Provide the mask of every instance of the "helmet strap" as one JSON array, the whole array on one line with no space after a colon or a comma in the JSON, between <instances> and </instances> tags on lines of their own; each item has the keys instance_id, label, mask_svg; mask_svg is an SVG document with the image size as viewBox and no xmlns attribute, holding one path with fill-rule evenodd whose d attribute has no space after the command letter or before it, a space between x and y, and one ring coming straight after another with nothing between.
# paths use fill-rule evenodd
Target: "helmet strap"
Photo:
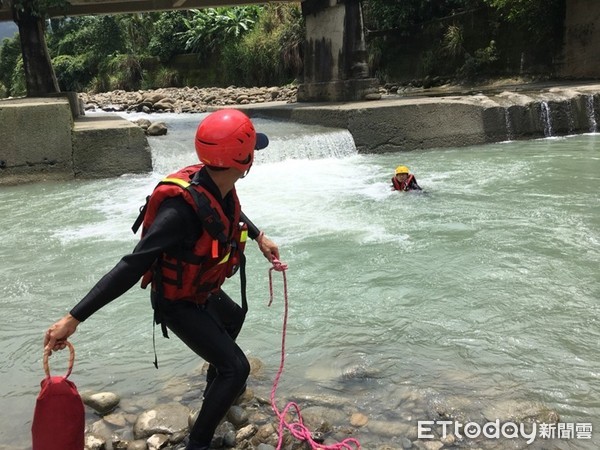
<instances>
[{"instance_id":1,"label":"helmet strap","mask_svg":"<svg viewBox=\"0 0 600 450\"><path fill-rule=\"evenodd\" d=\"M249 166L240 178L241 178L241 179L246 177L249 173L252 166L251 164L250 167Z\"/></svg>"}]
</instances>

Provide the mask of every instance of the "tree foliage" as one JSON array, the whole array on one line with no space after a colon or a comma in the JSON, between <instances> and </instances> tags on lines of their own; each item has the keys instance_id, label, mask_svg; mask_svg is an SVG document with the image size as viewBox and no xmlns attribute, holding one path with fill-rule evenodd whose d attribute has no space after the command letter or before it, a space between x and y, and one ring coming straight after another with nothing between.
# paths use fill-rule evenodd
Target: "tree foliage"
<instances>
[{"instance_id":1,"label":"tree foliage","mask_svg":"<svg viewBox=\"0 0 600 450\"><path fill-rule=\"evenodd\" d=\"M481 1L475 0L445 0L441 1L425 0L365 0L363 4L365 19L367 23L367 28L378 30L394 29L409 30L413 27L422 25L434 19L454 14L480 6Z\"/></svg>"},{"instance_id":2,"label":"tree foliage","mask_svg":"<svg viewBox=\"0 0 600 450\"><path fill-rule=\"evenodd\" d=\"M83 90L100 72L111 70L107 64L115 55L127 53L127 48L133 45L126 35L126 28L116 16L88 16L57 19L53 19L48 33L48 45L59 84L62 90Z\"/></svg>"},{"instance_id":3,"label":"tree foliage","mask_svg":"<svg viewBox=\"0 0 600 450\"><path fill-rule=\"evenodd\" d=\"M21 56L21 51L18 37L4 39L0 48L0 82L4 87L6 91L5 93L7 96L16 95L12 87L12 82L14 69L17 65L17 62Z\"/></svg>"},{"instance_id":4,"label":"tree foliage","mask_svg":"<svg viewBox=\"0 0 600 450\"><path fill-rule=\"evenodd\" d=\"M186 53L185 42L181 35L187 30L186 23L187 17L191 14L187 11L172 11L159 14L155 21L148 46L148 53L152 56L158 57L160 61L165 63L171 60L174 55Z\"/></svg>"},{"instance_id":5,"label":"tree foliage","mask_svg":"<svg viewBox=\"0 0 600 450\"><path fill-rule=\"evenodd\" d=\"M421 57L417 77L441 75L470 77L522 70L523 57L530 62L530 67L551 67L554 57L562 44L562 38L566 0L445 0L441 1L421 0L363 0L372 70L384 81L393 73L412 70L398 62L415 57L414 53L418 51Z\"/></svg>"},{"instance_id":6,"label":"tree foliage","mask_svg":"<svg viewBox=\"0 0 600 450\"><path fill-rule=\"evenodd\" d=\"M181 35L185 42L186 51L203 54L214 52L217 48L221 48L231 41L240 39L243 35L252 29L256 23L261 11L261 7L255 6L243 6L245 7L219 8L210 8L199 10L193 10L190 18L184 20L186 30Z\"/></svg>"},{"instance_id":7,"label":"tree foliage","mask_svg":"<svg viewBox=\"0 0 600 450\"><path fill-rule=\"evenodd\" d=\"M175 56L185 53L196 53L200 69L224 74L206 78L228 84L249 85L283 84L301 75L305 32L304 21L298 4L270 2L260 6L243 6L108 16L66 17L45 21L48 47L61 89L71 90L157 87L187 82L177 71ZM525 56L531 60L550 61L560 44L566 0L362 0L371 69L382 81L414 69L402 63L410 58L418 60L418 76L446 75L471 77L511 69L510 63ZM0 81L7 95L16 95L22 82L17 72L22 66L18 39L8 39L0 45ZM11 0L10 4L18 11L27 11L40 18L46 17L49 9L65 7L67 0Z\"/></svg>"},{"instance_id":8,"label":"tree foliage","mask_svg":"<svg viewBox=\"0 0 600 450\"><path fill-rule=\"evenodd\" d=\"M123 30L116 16L86 16L61 19L52 21L52 27L49 34L48 45L53 56L68 54L73 56L84 55L96 63L115 53L121 53L125 51L127 46Z\"/></svg>"},{"instance_id":9,"label":"tree foliage","mask_svg":"<svg viewBox=\"0 0 600 450\"><path fill-rule=\"evenodd\" d=\"M299 9L296 5L280 4L268 4L263 7L259 19L253 29L245 34L242 39L232 40L223 47L223 70L229 83L253 86L258 85L272 85L283 84L298 77L302 67L301 58L301 45L304 39L304 23Z\"/></svg>"},{"instance_id":10,"label":"tree foliage","mask_svg":"<svg viewBox=\"0 0 600 450\"><path fill-rule=\"evenodd\" d=\"M496 10L500 17L517 26L522 30L527 32L532 39L537 43L549 40L554 41L553 37L560 34L565 12L565 0L483 0L483 2Z\"/></svg>"}]
</instances>

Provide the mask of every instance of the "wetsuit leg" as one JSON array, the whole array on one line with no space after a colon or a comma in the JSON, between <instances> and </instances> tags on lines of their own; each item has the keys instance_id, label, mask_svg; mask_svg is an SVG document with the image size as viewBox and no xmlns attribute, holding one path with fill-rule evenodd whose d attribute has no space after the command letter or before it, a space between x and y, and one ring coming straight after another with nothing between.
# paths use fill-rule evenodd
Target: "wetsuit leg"
<instances>
[{"instance_id":1,"label":"wetsuit leg","mask_svg":"<svg viewBox=\"0 0 600 450\"><path fill-rule=\"evenodd\" d=\"M210 314L217 318L224 326L227 332L234 341L237 338L245 320L245 311L224 292L221 289L217 294L211 295L207 302L207 308ZM217 374L215 366L210 364L207 373L205 395Z\"/></svg>"},{"instance_id":2,"label":"wetsuit leg","mask_svg":"<svg viewBox=\"0 0 600 450\"><path fill-rule=\"evenodd\" d=\"M221 290L216 294L212 295L209 299L207 306L209 312L217 317L225 327L229 335L235 340L241 330L246 315L245 311L222 290Z\"/></svg>"},{"instance_id":3,"label":"wetsuit leg","mask_svg":"<svg viewBox=\"0 0 600 450\"><path fill-rule=\"evenodd\" d=\"M197 446L209 446L216 428L231 406L246 382L250 369L249 363L244 353L229 334L224 325L215 315L210 313L206 307L183 301L173 303L166 308L164 318L167 326L175 334L191 349L216 368L216 376L207 392L197 419L190 433L190 438Z\"/></svg>"}]
</instances>

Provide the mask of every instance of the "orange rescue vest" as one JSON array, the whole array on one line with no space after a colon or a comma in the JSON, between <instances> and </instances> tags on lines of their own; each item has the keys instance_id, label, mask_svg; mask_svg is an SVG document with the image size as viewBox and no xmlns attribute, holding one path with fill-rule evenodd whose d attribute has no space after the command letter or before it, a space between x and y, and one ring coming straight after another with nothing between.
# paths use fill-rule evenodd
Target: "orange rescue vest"
<instances>
[{"instance_id":1,"label":"orange rescue vest","mask_svg":"<svg viewBox=\"0 0 600 450\"><path fill-rule=\"evenodd\" d=\"M151 282L153 290L163 299L171 301L189 301L200 304L205 303L209 295L218 291L226 278L235 274L244 257L243 253L247 237L247 225L240 221L241 207L234 188L231 192L234 202L234 217L228 217L219 203L208 190L192 181L193 177L203 167L202 163L184 168L165 178L157 185L140 214L143 219L142 235L143 237L155 219L161 203L168 198L180 196L193 207L203 225L203 231L192 248L174 254L164 253L160 256L152 268L142 279L143 289Z\"/></svg>"}]
</instances>

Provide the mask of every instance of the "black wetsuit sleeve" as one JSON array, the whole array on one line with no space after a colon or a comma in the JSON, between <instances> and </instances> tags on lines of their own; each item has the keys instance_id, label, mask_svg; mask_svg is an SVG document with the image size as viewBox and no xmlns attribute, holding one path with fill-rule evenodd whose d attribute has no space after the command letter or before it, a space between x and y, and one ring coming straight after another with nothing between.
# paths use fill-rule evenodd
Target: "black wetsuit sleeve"
<instances>
[{"instance_id":1,"label":"black wetsuit sleeve","mask_svg":"<svg viewBox=\"0 0 600 450\"><path fill-rule=\"evenodd\" d=\"M409 185L410 190L422 190L422 189L418 184L416 180L417 179L413 177L412 181L411 179L410 187Z\"/></svg>"},{"instance_id":2,"label":"black wetsuit sleeve","mask_svg":"<svg viewBox=\"0 0 600 450\"><path fill-rule=\"evenodd\" d=\"M250 220L242 211L240 219L248 225L248 235L251 239L255 240L259 237L260 231L256 225L250 221Z\"/></svg>"},{"instance_id":3,"label":"black wetsuit sleeve","mask_svg":"<svg viewBox=\"0 0 600 450\"><path fill-rule=\"evenodd\" d=\"M175 197L164 201L160 208L152 225L136 246L132 253L125 256L117 263L115 267L102 277L83 299L70 311L71 315L80 321L84 321L94 313L130 289L149 270L156 259L166 250L178 248L198 236L201 231L200 222L191 207L180 197Z\"/></svg>"}]
</instances>

